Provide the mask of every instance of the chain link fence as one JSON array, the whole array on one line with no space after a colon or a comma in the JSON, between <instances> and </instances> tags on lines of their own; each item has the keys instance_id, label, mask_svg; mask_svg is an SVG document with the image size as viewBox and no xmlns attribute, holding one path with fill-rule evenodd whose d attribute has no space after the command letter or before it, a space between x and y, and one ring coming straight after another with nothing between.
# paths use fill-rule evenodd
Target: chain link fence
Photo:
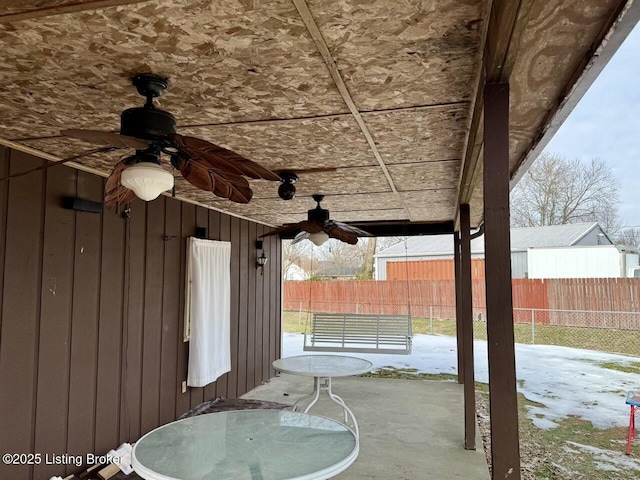
<instances>
[{"instance_id":1,"label":"chain link fence","mask_svg":"<svg viewBox=\"0 0 640 480\"><path fill-rule=\"evenodd\" d=\"M613 353L618 353L640 357L640 312L569 310L552 310L518 308L514 310L514 334L516 343L564 346ZM413 320L413 330L414 334L456 335L455 306L431 305L403 305L380 302L309 302L285 300L284 331L310 332L311 312L404 315L411 315ZM474 339L486 340L486 308L473 307Z\"/></svg>"}]
</instances>

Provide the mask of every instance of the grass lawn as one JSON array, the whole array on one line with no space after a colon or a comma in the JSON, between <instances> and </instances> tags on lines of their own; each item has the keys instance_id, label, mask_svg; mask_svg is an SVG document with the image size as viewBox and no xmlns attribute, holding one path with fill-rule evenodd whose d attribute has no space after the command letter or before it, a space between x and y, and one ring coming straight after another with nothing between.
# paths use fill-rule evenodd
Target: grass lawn
<instances>
[{"instance_id":1,"label":"grass lawn","mask_svg":"<svg viewBox=\"0 0 640 480\"><path fill-rule=\"evenodd\" d=\"M640 356L640 331L595 328L536 325L533 333L531 324L515 324L514 329L516 343L531 344L557 345L613 353L620 353L635 356ZM456 336L455 320L443 319L413 318L413 334L434 334ZM283 332L303 333L310 330L310 315L305 312L285 311L283 321ZM486 340L486 323L475 321L474 326L474 338Z\"/></svg>"}]
</instances>

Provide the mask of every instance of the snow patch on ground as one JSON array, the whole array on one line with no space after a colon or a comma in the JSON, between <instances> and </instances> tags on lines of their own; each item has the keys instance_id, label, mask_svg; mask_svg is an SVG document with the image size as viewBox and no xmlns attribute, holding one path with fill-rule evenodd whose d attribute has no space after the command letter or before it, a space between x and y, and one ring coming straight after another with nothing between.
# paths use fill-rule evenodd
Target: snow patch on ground
<instances>
[{"instance_id":1,"label":"snow patch on ground","mask_svg":"<svg viewBox=\"0 0 640 480\"><path fill-rule=\"evenodd\" d=\"M603 449L570 441L566 442L565 450L571 453L576 453L581 450L588 452L594 459L596 468L603 471L611 471L615 472L624 471L640 471L640 461L623 453L615 451ZM572 445L575 449L571 448Z\"/></svg>"},{"instance_id":2,"label":"snow patch on ground","mask_svg":"<svg viewBox=\"0 0 640 480\"><path fill-rule=\"evenodd\" d=\"M629 418L629 408L625 403L626 391L640 388L640 375L604 368L599 365L605 362L612 362L624 365L639 359L627 356L556 346L516 344L516 376L519 381L518 389L528 399L545 407L534 406L529 408L529 416L537 427L545 429L555 427L559 421L572 415L593 423L596 428L604 429L614 426L626 426ZM421 373L434 373L457 374L456 337L434 335L414 335L411 355L370 354L351 354L371 361L376 369L388 366L400 369L415 369ZM475 376L477 382L488 383L487 341L474 340ZM283 357L306 354L311 352L303 352L303 334L285 333L283 337Z\"/></svg>"}]
</instances>

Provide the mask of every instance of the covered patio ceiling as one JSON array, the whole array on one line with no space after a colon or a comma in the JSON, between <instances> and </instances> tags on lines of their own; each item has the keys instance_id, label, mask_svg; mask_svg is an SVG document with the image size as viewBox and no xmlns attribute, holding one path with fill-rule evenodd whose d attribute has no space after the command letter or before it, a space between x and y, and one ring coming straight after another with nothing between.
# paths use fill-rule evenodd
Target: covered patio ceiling
<instances>
[{"instance_id":1,"label":"covered patio ceiling","mask_svg":"<svg viewBox=\"0 0 640 480\"><path fill-rule=\"evenodd\" d=\"M487 81L509 81L511 90L510 119L510 163L512 179L521 174L632 27L628 2L619 0L533 0L529 1L439 0L217 0L84 0L0 0L0 143L51 159L75 156L91 146L59 135L61 128L118 129L120 111L143 102L129 82L132 75L149 71L169 77L170 88L158 103L177 117L180 133L197 136L233 150L272 169L336 168L332 172L301 174L294 201L279 200L274 182L252 181L255 196L249 205L236 204L197 190L183 180L177 180L177 197L270 225L301 221L314 203L310 195L322 192L334 219L349 222L425 222L453 229L461 203L470 203L472 227L482 223L482 85ZM83 158L81 167L107 176L120 153Z\"/></svg>"}]
</instances>

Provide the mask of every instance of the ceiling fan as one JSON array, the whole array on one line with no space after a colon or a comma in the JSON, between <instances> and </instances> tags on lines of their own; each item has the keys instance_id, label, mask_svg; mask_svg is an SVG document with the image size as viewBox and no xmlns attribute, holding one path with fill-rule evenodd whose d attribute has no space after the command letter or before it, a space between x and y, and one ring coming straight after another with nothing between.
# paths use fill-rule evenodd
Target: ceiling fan
<instances>
[{"instance_id":1,"label":"ceiling fan","mask_svg":"<svg viewBox=\"0 0 640 480\"><path fill-rule=\"evenodd\" d=\"M262 237L286 233L292 233L298 230L301 230L294 238L293 243L297 243L306 239L312 241L315 245L320 246L330 238L334 238L343 242L353 245L357 244L358 237L363 236L372 237L370 233L348 224L336 221L330 219L328 210L321 208L320 203L324 198L324 195L314 194L313 198L317 203L317 207L308 211L308 220L280 227L268 233L261 236Z\"/></svg>"},{"instance_id":2,"label":"ceiling fan","mask_svg":"<svg viewBox=\"0 0 640 480\"><path fill-rule=\"evenodd\" d=\"M174 188L174 178L172 173L162 168L162 154L169 155L172 167L180 171L184 179L196 187L237 203L248 203L253 195L247 178L281 181L280 176L243 156L204 140L176 133L176 119L171 113L156 108L152 100L160 96L167 87L167 79L151 74L133 76L132 81L138 92L147 99L144 106L127 109L121 113L120 134L106 131L75 129L62 130L61 134L88 142L105 146L105 150L131 148L136 150L135 154L117 163L106 183L105 190L105 204L107 208L128 203L137 196L146 201L153 200L162 192Z\"/></svg>"}]
</instances>

